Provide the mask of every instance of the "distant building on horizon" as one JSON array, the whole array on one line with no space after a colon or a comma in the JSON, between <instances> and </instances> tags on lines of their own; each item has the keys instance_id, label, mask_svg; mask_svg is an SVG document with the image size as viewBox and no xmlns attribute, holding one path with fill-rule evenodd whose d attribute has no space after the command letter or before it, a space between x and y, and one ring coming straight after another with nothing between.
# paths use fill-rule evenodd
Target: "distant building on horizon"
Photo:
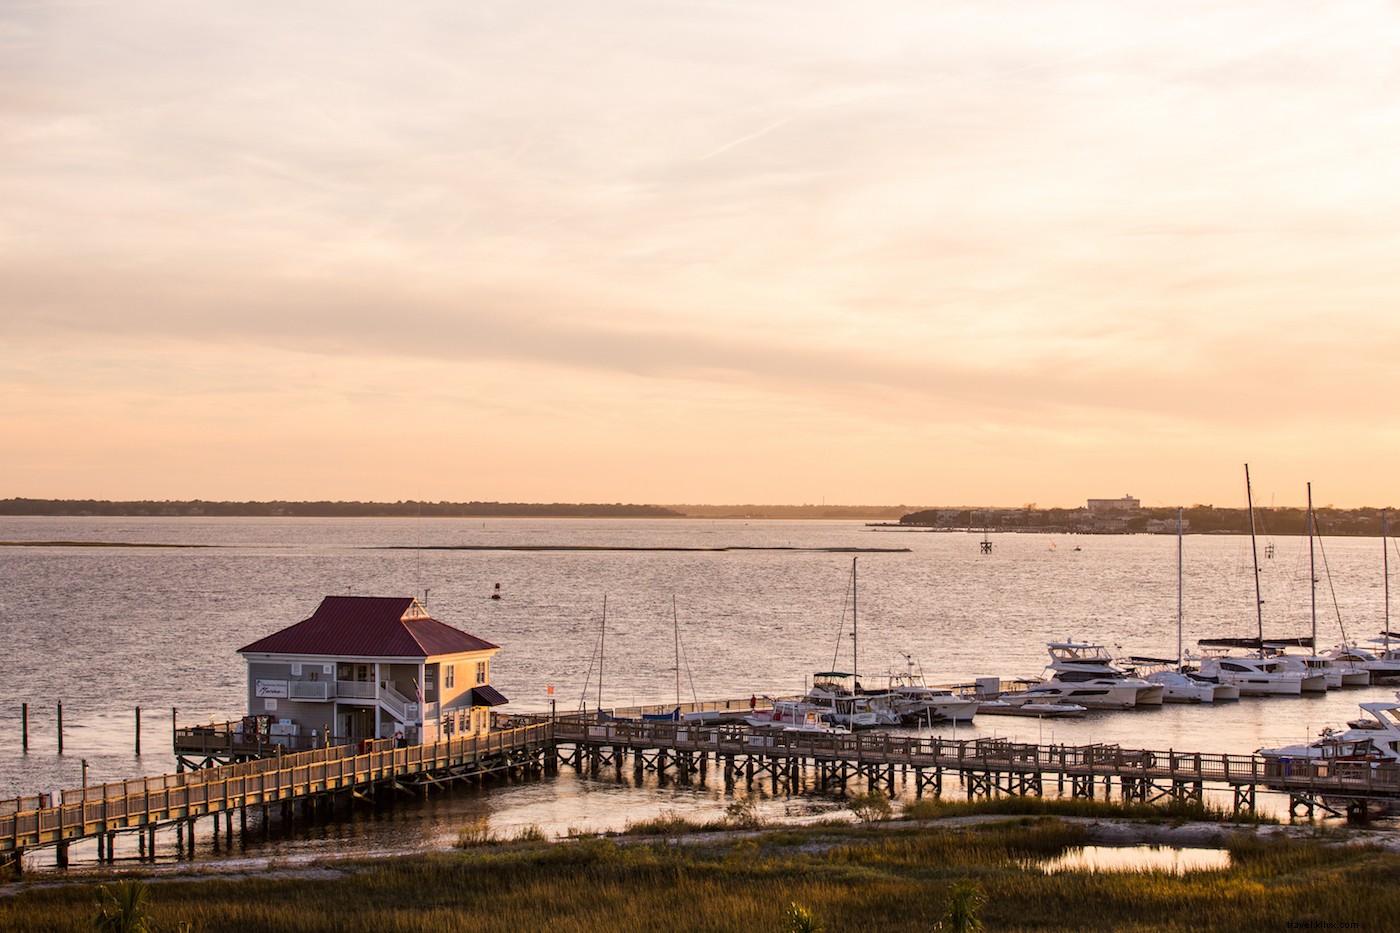
<instances>
[{"instance_id":1,"label":"distant building on horizon","mask_svg":"<svg viewBox=\"0 0 1400 933\"><path fill-rule=\"evenodd\" d=\"M1096 512L1134 511L1141 508L1140 500L1126 493L1123 498L1113 499L1087 499L1087 511Z\"/></svg>"}]
</instances>

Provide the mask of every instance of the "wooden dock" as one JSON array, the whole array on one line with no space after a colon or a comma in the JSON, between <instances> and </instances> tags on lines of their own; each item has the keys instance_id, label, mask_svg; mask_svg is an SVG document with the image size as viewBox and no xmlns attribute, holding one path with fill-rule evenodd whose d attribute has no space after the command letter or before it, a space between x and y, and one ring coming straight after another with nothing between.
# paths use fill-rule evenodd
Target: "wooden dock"
<instances>
[{"instance_id":1,"label":"wooden dock","mask_svg":"<svg viewBox=\"0 0 1400 933\"><path fill-rule=\"evenodd\" d=\"M1365 815L1368 806L1400 802L1400 765L1359 761L1332 762L1284 761L1255 756L1171 750L1125 749L1115 745L1038 745L983 738L964 740L893 735L879 732L828 735L730 725L699 725L669 722L596 722L573 716L553 722L553 738L563 762L592 771L609 765L620 771L628 753L637 772L671 772L684 779L705 774L712 761L728 781L767 775L777 791L811 772L819 787L844 789L851 781L894 794L896 774L912 780L916 795L942 793L945 777L959 780L969 798L999 794L1043 794L1052 783L1058 793L1092 799L1101 787L1105 798L1116 788L1124 800L1155 801L1163 798L1200 801L1207 786L1232 792L1234 812L1254 811L1259 791L1288 794L1291 812Z\"/></svg>"},{"instance_id":2,"label":"wooden dock","mask_svg":"<svg viewBox=\"0 0 1400 933\"><path fill-rule=\"evenodd\" d=\"M221 822L231 839L234 813L245 832L248 808L262 808L265 825L273 805L289 820L297 803L308 809L339 796L366 800L379 789L420 790L499 772L551 772L561 760L589 773L612 766L620 775L629 756L634 772L704 779L712 765L726 782L770 779L774 791L799 789L809 777L817 787L845 791L851 784L895 793L897 776L913 785L916 796L943 793L945 781L956 780L969 796L1065 794L1078 799L1119 793L1125 801L1202 800L1207 787L1232 793L1235 813L1255 811L1259 792L1287 794L1292 814L1365 815L1369 807L1400 804L1400 765L1362 761L1318 762L1175 750L1126 749L1115 745L1038 745L983 738L960 740L872 732L832 735L749 727L733 723L702 724L668 721L599 721L577 716L539 717L533 722L479 736L399 748L389 740L320 749L64 791L58 804L36 796L0 800L0 864L20 864L26 850L55 845L58 865L67 865L70 844L93 839L99 860L111 861L117 833L136 833L141 856L154 858L157 827L175 826L179 848L192 847L197 819L210 816L216 840ZM217 742L238 741L225 732Z\"/></svg>"},{"instance_id":3,"label":"wooden dock","mask_svg":"<svg viewBox=\"0 0 1400 933\"><path fill-rule=\"evenodd\" d=\"M231 837L234 812L245 831L248 808L262 808L265 820L274 804L288 820L296 803L310 808L339 794L365 800L378 789L415 790L510 770L540 771L553 765L550 724L543 723L471 737L399 748L390 739L356 746L340 746L176 773L62 791L57 803L33 796L0 801L0 864L21 865L24 852L40 846L56 846L58 865L67 865L69 845L82 840L95 840L99 860L112 860L115 835L124 832L138 833L140 855L154 858L156 829L174 825L182 848L187 837L192 845L197 819L213 816L213 834L218 837L220 817Z\"/></svg>"}]
</instances>

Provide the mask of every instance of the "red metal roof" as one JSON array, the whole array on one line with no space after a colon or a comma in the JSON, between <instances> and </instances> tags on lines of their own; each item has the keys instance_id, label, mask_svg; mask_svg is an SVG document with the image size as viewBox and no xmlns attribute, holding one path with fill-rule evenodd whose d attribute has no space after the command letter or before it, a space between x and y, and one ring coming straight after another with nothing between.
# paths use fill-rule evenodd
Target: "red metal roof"
<instances>
[{"instance_id":1,"label":"red metal roof","mask_svg":"<svg viewBox=\"0 0 1400 933\"><path fill-rule=\"evenodd\" d=\"M410 597L327 596L310 618L274 633L239 649L237 653L268 653L358 657L422 657L494 649L498 646L426 616L417 616L416 601Z\"/></svg>"}]
</instances>

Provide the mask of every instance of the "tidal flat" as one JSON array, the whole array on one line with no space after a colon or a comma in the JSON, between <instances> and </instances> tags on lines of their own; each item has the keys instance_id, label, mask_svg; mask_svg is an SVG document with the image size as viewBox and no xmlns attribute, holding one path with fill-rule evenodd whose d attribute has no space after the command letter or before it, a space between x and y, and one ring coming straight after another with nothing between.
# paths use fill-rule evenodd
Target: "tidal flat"
<instances>
[{"instance_id":1,"label":"tidal flat","mask_svg":"<svg viewBox=\"0 0 1400 933\"><path fill-rule=\"evenodd\" d=\"M158 930L233 931L566 931L781 931L793 929L793 905L826 931L936 930L955 885L970 881L983 900L977 914L987 930L1272 931L1291 928L1383 930L1400 916L1400 857L1394 832L1291 826L1207 823L1101 815L975 813L959 806L942 815L916 811L902 819L775 828L719 829L671 821L663 827L634 826L625 834L546 841L526 832L517 839L469 838L456 851L375 859L323 859L298 867L272 864L226 876L153 876L146 879L146 913ZM71 883L46 878L9 885L0 901L0 929L22 931L91 929L101 886L141 876L122 872ZM1176 845L1206 842L1228 851L1228 864L1207 870L1045 871L1049 862L1094 842L1174 841Z\"/></svg>"}]
</instances>

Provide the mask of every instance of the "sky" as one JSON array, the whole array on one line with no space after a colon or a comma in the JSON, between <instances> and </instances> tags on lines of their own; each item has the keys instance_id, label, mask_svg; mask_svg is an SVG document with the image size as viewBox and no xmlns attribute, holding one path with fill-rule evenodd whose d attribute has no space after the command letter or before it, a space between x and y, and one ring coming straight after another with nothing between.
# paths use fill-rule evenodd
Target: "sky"
<instances>
[{"instance_id":1,"label":"sky","mask_svg":"<svg viewBox=\"0 0 1400 933\"><path fill-rule=\"evenodd\" d=\"M0 21L0 498L476 500L592 502L1065 506L1131 493L1148 505L1244 505L1243 463L1250 463L1257 501L1299 505L1310 481L1318 504L1390 506L1400 438L1394 388L1400 333L1400 4L1379 2L1062 0L983 2L622 2L32 2L6 0Z\"/></svg>"}]
</instances>

